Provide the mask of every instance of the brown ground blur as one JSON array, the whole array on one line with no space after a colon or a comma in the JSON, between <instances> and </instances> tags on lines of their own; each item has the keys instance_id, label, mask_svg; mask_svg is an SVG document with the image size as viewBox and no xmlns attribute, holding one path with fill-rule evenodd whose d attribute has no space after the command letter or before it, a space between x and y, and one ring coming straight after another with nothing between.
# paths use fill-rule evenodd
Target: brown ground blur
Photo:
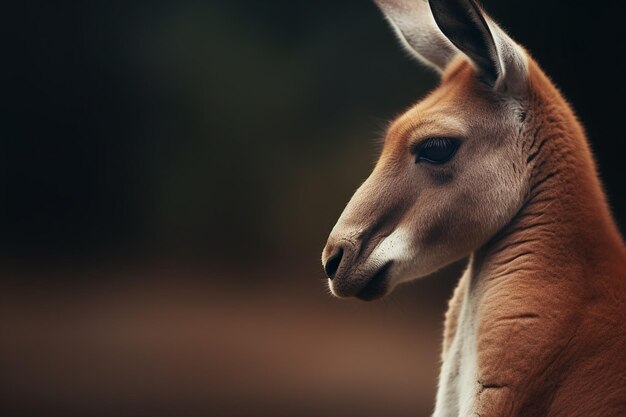
<instances>
[{"instance_id":1,"label":"brown ground blur","mask_svg":"<svg viewBox=\"0 0 626 417\"><path fill-rule=\"evenodd\" d=\"M90 285L67 280L65 285L34 284L30 281L9 280L2 284L0 302L0 360L3 415L84 415L129 416L133 415L278 416L428 416L434 399L442 319L448 290L442 289L442 279L449 288L451 271L400 288L389 298L371 303L332 299L327 293L320 273L311 271L292 272L294 279L278 278L270 271L220 270L204 267L186 268L161 266L149 270L115 269L90 273ZM240 281L234 274L255 274L259 281L246 290L233 283ZM115 280L92 279L116 273Z\"/></svg>"}]
</instances>

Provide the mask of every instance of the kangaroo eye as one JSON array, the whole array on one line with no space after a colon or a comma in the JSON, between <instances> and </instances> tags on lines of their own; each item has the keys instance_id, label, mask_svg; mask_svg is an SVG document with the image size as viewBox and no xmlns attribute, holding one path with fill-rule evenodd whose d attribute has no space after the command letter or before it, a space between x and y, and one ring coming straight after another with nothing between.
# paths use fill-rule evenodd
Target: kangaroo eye
<instances>
[{"instance_id":1,"label":"kangaroo eye","mask_svg":"<svg viewBox=\"0 0 626 417\"><path fill-rule=\"evenodd\" d=\"M452 158L459 146L459 140L452 138L440 137L442 138L432 138L425 141L416 149L416 163L421 162L426 162L432 164L442 164L448 161Z\"/></svg>"}]
</instances>

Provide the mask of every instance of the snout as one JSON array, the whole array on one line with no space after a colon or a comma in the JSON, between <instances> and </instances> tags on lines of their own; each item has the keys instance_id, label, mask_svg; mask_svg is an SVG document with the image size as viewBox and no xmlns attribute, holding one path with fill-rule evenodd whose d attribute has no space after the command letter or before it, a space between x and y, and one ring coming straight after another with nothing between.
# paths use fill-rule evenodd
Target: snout
<instances>
[{"instance_id":1,"label":"snout","mask_svg":"<svg viewBox=\"0 0 626 417\"><path fill-rule=\"evenodd\" d=\"M404 238L399 240L393 235L401 229L401 222L407 209L411 206L411 200L403 190L411 184L401 180L395 171L386 169L378 163L373 172L354 194L345 208L331 232L322 254L322 263L327 276L330 290L336 297L355 297L365 300L380 298L390 292L396 281L406 247Z\"/></svg>"},{"instance_id":2,"label":"snout","mask_svg":"<svg viewBox=\"0 0 626 417\"><path fill-rule=\"evenodd\" d=\"M346 239L335 239L331 236L328 241L322 256L322 262L326 275L332 283L333 279L336 282L344 281L344 277L349 274L350 270L354 269L355 258L358 252L357 242Z\"/></svg>"},{"instance_id":3,"label":"snout","mask_svg":"<svg viewBox=\"0 0 626 417\"><path fill-rule=\"evenodd\" d=\"M336 297L356 297L363 300L372 300L384 296L388 291L388 278L391 261L382 264L368 257L361 241L335 238L331 235L323 252L322 259L324 270L329 280L328 284L331 291Z\"/></svg>"}]
</instances>

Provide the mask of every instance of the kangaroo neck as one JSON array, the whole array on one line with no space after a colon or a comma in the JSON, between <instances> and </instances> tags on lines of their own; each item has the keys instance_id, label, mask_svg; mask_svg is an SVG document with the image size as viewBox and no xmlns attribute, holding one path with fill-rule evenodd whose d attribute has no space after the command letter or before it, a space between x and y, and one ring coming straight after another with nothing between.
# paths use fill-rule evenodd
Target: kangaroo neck
<instances>
[{"instance_id":1,"label":"kangaroo neck","mask_svg":"<svg viewBox=\"0 0 626 417\"><path fill-rule=\"evenodd\" d=\"M527 197L516 215L494 238L473 254L474 267L489 265L491 275L496 278L517 273L530 273L549 274L552 269L555 274L564 267L573 274L571 278L582 277L588 274L587 268L593 266L597 268L612 261L622 264L626 253L623 242L610 212L583 129L564 99L535 63L531 67L525 127L529 139L525 146L528 187Z\"/></svg>"}]
</instances>

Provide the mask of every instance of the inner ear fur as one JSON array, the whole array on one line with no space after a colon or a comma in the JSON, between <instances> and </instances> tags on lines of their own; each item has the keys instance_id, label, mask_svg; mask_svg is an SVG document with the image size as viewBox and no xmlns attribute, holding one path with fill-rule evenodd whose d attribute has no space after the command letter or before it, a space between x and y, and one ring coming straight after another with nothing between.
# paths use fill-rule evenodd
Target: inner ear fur
<instances>
[{"instance_id":1,"label":"inner ear fur","mask_svg":"<svg viewBox=\"0 0 626 417\"><path fill-rule=\"evenodd\" d=\"M468 56L479 71L482 78L491 85L495 85L504 72L501 65L495 40L483 13L474 0L429 0L435 22L446 37L461 51Z\"/></svg>"},{"instance_id":2,"label":"inner ear fur","mask_svg":"<svg viewBox=\"0 0 626 417\"><path fill-rule=\"evenodd\" d=\"M494 88L513 92L521 86L526 78L527 64L523 50L501 29L484 12L475 0L428 0L430 5L434 20L441 31L455 47L468 57L476 69L480 78Z\"/></svg>"}]
</instances>

